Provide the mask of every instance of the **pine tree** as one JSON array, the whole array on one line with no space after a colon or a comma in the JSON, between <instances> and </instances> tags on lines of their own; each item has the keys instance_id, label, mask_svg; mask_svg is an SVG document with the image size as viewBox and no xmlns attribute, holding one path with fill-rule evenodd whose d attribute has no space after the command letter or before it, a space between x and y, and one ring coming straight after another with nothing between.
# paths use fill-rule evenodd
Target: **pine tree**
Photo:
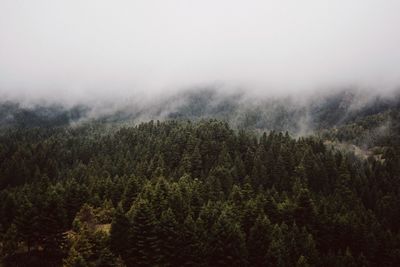
<instances>
[{"instance_id":1,"label":"pine tree","mask_svg":"<svg viewBox=\"0 0 400 267\"><path fill-rule=\"evenodd\" d=\"M163 212L158 226L157 235L158 235L160 251L158 257L158 261L160 265L165 266L177 266L176 262L178 245L177 238L178 240L178 224L175 219L175 215L170 208Z\"/></svg>"},{"instance_id":2,"label":"pine tree","mask_svg":"<svg viewBox=\"0 0 400 267\"><path fill-rule=\"evenodd\" d=\"M271 177L274 183L279 187L276 187L282 190L289 190L291 182L289 178L288 172L287 172L284 160L281 155L279 155L276 160L274 165L273 165L271 173Z\"/></svg>"},{"instance_id":3,"label":"pine tree","mask_svg":"<svg viewBox=\"0 0 400 267\"><path fill-rule=\"evenodd\" d=\"M79 224L79 226L76 232L71 232L69 235L70 246L69 250L68 255L64 261L64 266L94 266L99 259L101 255L101 251L105 248L105 235L101 232L97 232L86 223L84 222Z\"/></svg>"},{"instance_id":4,"label":"pine tree","mask_svg":"<svg viewBox=\"0 0 400 267\"><path fill-rule=\"evenodd\" d=\"M45 201L44 206L41 211L41 215L38 219L39 226L39 232L43 241L43 245L44 249L48 250L61 252L64 242L65 242L64 233L66 230L66 211L65 211L61 196L59 196L51 187Z\"/></svg>"},{"instance_id":5,"label":"pine tree","mask_svg":"<svg viewBox=\"0 0 400 267\"><path fill-rule=\"evenodd\" d=\"M160 253L159 244L156 231L156 219L150 205L146 200L141 199L133 205L131 210L132 214L131 227L128 233L129 237L129 247L126 261L128 265L141 266L152 266L157 264L157 256Z\"/></svg>"},{"instance_id":6,"label":"pine tree","mask_svg":"<svg viewBox=\"0 0 400 267\"><path fill-rule=\"evenodd\" d=\"M112 251L117 255L121 255L125 256L128 249L128 243L129 239L127 234L130 228L130 222L125 214L121 204L117 208L114 218L111 225L110 234L110 246Z\"/></svg>"},{"instance_id":7,"label":"pine tree","mask_svg":"<svg viewBox=\"0 0 400 267\"><path fill-rule=\"evenodd\" d=\"M19 242L17 229L15 225L16 224L11 224L10 226L2 238L1 242L2 244L2 248L1 255L7 257L12 256L16 253L19 246Z\"/></svg>"},{"instance_id":8,"label":"pine tree","mask_svg":"<svg viewBox=\"0 0 400 267\"><path fill-rule=\"evenodd\" d=\"M153 212L157 219L160 219L162 212L166 210L168 207L168 201L170 194L171 190L170 185L167 180L163 177L159 177L153 191L152 188L149 193L150 193L150 198L148 198L152 207Z\"/></svg>"},{"instance_id":9,"label":"pine tree","mask_svg":"<svg viewBox=\"0 0 400 267\"><path fill-rule=\"evenodd\" d=\"M211 235L208 247L209 254L208 261L209 266L241 266L246 264L247 252L246 250L244 236L240 229L239 225L231 219L223 212L211 230Z\"/></svg>"},{"instance_id":10,"label":"pine tree","mask_svg":"<svg viewBox=\"0 0 400 267\"><path fill-rule=\"evenodd\" d=\"M189 214L185 220L183 225L179 232L177 252L176 250L178 262L176 266L193 266L197 264L201 261L199 252L200 248L199 242L197 234L196 224L191 215Z\"/></svg>"},{"instance_id":11,"label":"pine tree","mask_svg":"<svg viewBox=\"0 0 400 267\"><path fill-rule=\"evenodd\" d=\"M288 255L287 256L286 246L284 240L284 234L280 226L276 224L273 228L271 238L271 240L267 255L268 261L268 266L285 266L285 259L286 259Z\"/></svg>"},{"instance_id":12,"label":"pine tree","mask_svg":"<svg viewBox=\"0 0 400 267\"><path fill-rule=\"evenodd\" d=\"M19 237L24 242L27 247L29 253L34 242L37 238L38 232L37 218L37 214L33 205L29 200L25 199L21 204L14 222L16 226Z\"/></svg>"},{"instance_id":13,"label":"pine tree","mask_svg":"<svg viewBox=\"0 0 400 267\"><path fill-rule=\"evenodd\" d=\"M339 175L337 182L336 189L336 194L341 198L341 202L342 202L348 206L353 202L353 194L350 188L351 188L350 181L351 183L351 177L345 158L343 158L338 171Z\"/></svg>"},{"instance_id":14,"label":"pine tree","mask_svg":"<svg viewBox=\"0 0 400 267\"><path fill-rule=\"evenodd\" d=\"M199 148L199 145L196 145L194 151L191 156L191 165L190 163L191 170L191 174L193 178L200 178L202 177L202 173L203 167L202 160Z\"/></svg>"},{"instance_id":15,"label":"pine tree","mask_svg":"<svg viewBox=\"0 0 400 267\"><path fill-rule=\"evenodd\" d=\"M340 262L341 266L348 267L356 267L356 262L351 252L351 250L347 247L345 252L343 256L340 258Z\"/></svg>"},{"instance_id":16,"label":"pine tree","mask_svg":"<svg viewBox=\"0 0 400 267\"><path fill-rule=\"evenodd\" d=\"M296 206L294 213L295 221L296 219L296 224L300 226L308 225L312 226L315 221L316 217L316 209L314 205L314 203L310 196L309 190L307 189L302 189L300 192L299 196L297 197Z\"/></svg>"},{"instance_id":17,"label":"pine tree","mask_svg":"<svg viewBox=\"0 0 400 267\"><path fill-rule=\"evenodd\" d=\"M191 156L188 151L185 151L182 156L179 166L179 175L182 176L185 174L189 174L191 175L192 166L191 161Z\"/></svg>"},{"instance_id":18,"label":"pine tree","mask_svg":"<svg viewBox=\"0 0 400 267\"><path fill-rule=\"evenodd\" d=\"M63 264L64 267L89 267L89 265L83 257L75 248L71 248L67 257L64 261Z\"/></svg>"},{"instance_id":19,"label":"pine tree","mask_svg":"<svg viewBox=\"0 0 400 267\"><path fill-rule=\"evenodd\" d=\"M88 197L88 190L86 186L78 184L76 180L72 179L67 182L66 187L66 191L64 205L65 203L65 209L67 212L67 223L70 224L74 219L76 214L85 202Z\"/></svg>"},{"instance_id":20,"label":"pine tree","mask_svg":"<svg viewBox=\"0 0 400 267\"><path fill-rule=\"evenodd\" d=\"M301 255L298 260L296 264L296 267L310 267L310 265L308 263L306 258L302 255Z\"/></svg>"},{"instance_id":21,"label":"pine tree","mask_svg":"<svg viewBox=\"0 0 400 267\"><path fill-rule=\"evenodd\" d=\"M113 253L107 248L105 248L100 251L98 260L96 261L95 265L99 267L117 267L117 259Z\"/></svg>"},{"instance_id":22,"label":"pine tree","mask_svg":"<svg viewBox=\"0 0 400 267\"><path fill-rule=\"evenodd\" d=\"M235 181L239 183L239 184L243 184L244 180L246 175L245 168L244 164L239 154L236 154L233 166L233 170L232 173L235 179Z\"/></svg>"},{"instance_id":23,"label":"pine tree","mask_svg":"<svg viewBox=\"0 0 400 267\"><path fill-rule=\"evenodd\" d=\"M94 208L90 205L85 203L81 208L77 214L74 220L74 225L80 226L83 224L91 230L94 231L95 228L98 223L97 217L95 213ZM78 229L75 229L79 231L79 226Z\"/></svg>"},{"instance_id":24,"label":"pine tree","mask_svg":"<svg viewBox=\"0 0 400 267\"><path fill-rule=\"evenodd\" d=\"M221 187L222 191L224 192L225 196L228 196L230 191L233 185L233 180L231 172L226 168L221 166L217 166L217 167L212 170L211 169L210 176L212 176L219 180Z\"/></svg>"},{"instance_id":25,"label":"pine tree","mask_svg":"<svg viewBox=\"0 0 400 267\"><path fill-rule=\"evenodd\" d=\"M15 197L15 195L9 192L8 192L6 188L0 195L0 223L4 226L2 227L7 228L11 225L12 221L16 215L17 205Z\"/></svg>"},{"instance_id":26,"label":"pine tree","mask_svg":"<svg viewBox=\"0 0 400 267\"><path fill-rule=\"evenodd\" d=\"M247 245L249 253L249 266L265 266L267 263L267 255L269 247L271 240L272 227L270 222L264 214L260 214L252 228L250 229L250 233L248 238Z\"/></svg>"},{"instance_id":27,"label":"pine tree","mask_svg":"<svg viewBox=\"0 0 400 267\"><path fill-rule=\"evenodd\" d=\"M140 185L138 179L135 177L129 177L125 188L122 196L122 200L121 200L124 211L128 211L132 204L134 202L140 191Z\"/></svg>"},{"instance_id":28,"label":"pine tree","mask_svg":"<svg viewBox=\"0 0 400 267\"><path fill-rule=\"evenodd\" d=\"M88 263L96 256L94 252L94 245L91 239L91 237L92 231L84 224L79 230L73 239L72 245L70 251L74 250L83 258L86 263Z\"/></svg>"}]
</instances>

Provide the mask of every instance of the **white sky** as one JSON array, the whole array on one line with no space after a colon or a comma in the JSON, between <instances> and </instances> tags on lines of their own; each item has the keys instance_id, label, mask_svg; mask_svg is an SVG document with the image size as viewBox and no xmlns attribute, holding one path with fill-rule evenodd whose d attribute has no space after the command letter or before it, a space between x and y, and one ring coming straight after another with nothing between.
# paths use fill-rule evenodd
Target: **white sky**
<instances>
[{"instance_id":1,"label":"white sky","mask_svg":"<svg viewBox=\"0 0 400 267\"><path fill-rule=\"evenodd\" d=\"M144 92L151 96L167 91L172 92L183 88L213 84L223 84L225 88L242 88L267 94L300 92L338 86L354 86L376 90L391 90L400 85L400 0L285 0L265 1L243 0L132 0L128 1L80 0L0 0L0 95L57 99L122 98Z\"/></svg>"}]
</instances>

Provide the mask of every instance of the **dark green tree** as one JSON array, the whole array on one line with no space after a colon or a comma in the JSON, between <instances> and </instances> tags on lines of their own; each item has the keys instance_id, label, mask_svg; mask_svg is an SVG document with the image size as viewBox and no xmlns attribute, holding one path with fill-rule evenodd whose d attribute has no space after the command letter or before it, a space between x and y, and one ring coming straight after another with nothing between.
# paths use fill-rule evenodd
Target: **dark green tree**
<instances>
[{"instance_id":1,"label":"dark green tree","mask_svg":"<svg viewBox=\"0 0 400 267\"><path fill-rule=\"evenodd\" d=\"M141 199L139 199L132 207L130 211L132 213L131 226L129 232L127 233L129 237L129 245L126 262L128 265L141 266L153 266L157 264L158 257L157 257L160 252L159 243L157 236L157 225L155 216L148 201Z\"/></svg>"}]
</instances>

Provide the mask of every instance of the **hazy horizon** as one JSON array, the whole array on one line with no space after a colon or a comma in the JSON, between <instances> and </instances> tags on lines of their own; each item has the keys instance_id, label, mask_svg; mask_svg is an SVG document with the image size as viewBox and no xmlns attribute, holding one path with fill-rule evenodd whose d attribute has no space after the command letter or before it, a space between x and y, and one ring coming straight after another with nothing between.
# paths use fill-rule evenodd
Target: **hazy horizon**
<instances>
[{"instance_id":1,"label":"hazy horizon","mask_svg":"<svg viewBox=\"0 0 400 267\"><path fill-rule=\"evenodd\" d=\"M333 89L354 88L375 93L387 93L398 89L400 84L400 35L398 31L400 2L387 0L320 1L314 0L302 1L163 1L13 1L3 0L0 4L0 95L4 99L42 100L74 104L87 101L96 102L117 102L136 98L140 100L166 96L194 88L215 88L226 93L245 92L267 96L300 94L309 94L329 92Z\"/></svg>"}]
</instances>

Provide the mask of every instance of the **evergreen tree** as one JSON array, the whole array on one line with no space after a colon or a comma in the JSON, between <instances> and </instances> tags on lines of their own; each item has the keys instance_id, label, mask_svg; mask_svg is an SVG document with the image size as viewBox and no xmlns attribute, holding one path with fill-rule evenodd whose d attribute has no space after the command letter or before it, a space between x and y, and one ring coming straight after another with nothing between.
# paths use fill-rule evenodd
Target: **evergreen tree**
<instances>
[{"instance_id":1,"label":"evergreen tree","mask_svg":"<svg viewBox=\"0 0 400 267\"><path fill-rule=\"evenodd\" d=\"M270 222L264 214L260 214L250 232L248 239L247 244L249 255L249 266L265 266L268 260L267 256L269 245L271 241L272 227Z\"/></svg>"},{"instance_id":2,"label":"evergreen tree","mask_svg":"<svg viewBox=\"0 0 400 267\"><path fill-rule=\"evenodd\" d=\"M286 248L284 240L284 234L282 231L280 226L276 224L273 228L271 238L271 242L268 250L267 257L268 261L268 266L285 266L285 259L286 259L288 255L287 254Z\"/></svg>"},{"instance_id":3,"label":"evergreen tree","mask_svg":"<svg viewBox=\"0 0 400 267\"><path fill-rule=\"evenodd\" d=\"M64 261L63 267L88 267L90 266L85 260L81 254L74 248L71 248L67 257Z\"/></svg>"},{"instance_id":4,"label":"evergreen tree","mask_svg":"<svg viewBox=\"0 0 400 267\"><path fill-rule=\"evenodd\" d=\"M296 267L310 267L310 265L308 263L306 258L302 255L301 255L298 260L296 264Z\"/></svg>"},{"instance_id":5,"label":"evergreen tree","mask_svg":"<svg viewBox=\"0 0 400 267\"><path fill-rule=\"evenodd\" d=\"M247 252L246 250L244 236L240 229L239 225L230 219L229 220L228 215L223 213L213 227L211 231L211 235L208 246L209 253L208 260L208 265L219 266L241 266L246 264Z\"/></svg>"},{"instance_id":6,"label":"evergreen tree","mask_svg":"<svg viewBox=\"0 0 400 267\"><path fill-rule=\"evenodd\" d=\"M95 264L96 266L101 267L117 267L117 259L114 255L108 248L105 248L100 251L99 257Z\"/></svg>"},{"instance_id":7,"label":"evergreen tree","mask_svg":"<svg viewBox=\"0 0 400 267\"><path fill-rule=\"evenodd\" d=\"M122 206L125 211L128 211L132 204L134 202L140 191L140 187L138 179L135 177L129 177L128 181L123 193L121 203L122 201Z\"/></svg>"},{"instance_id":8,"label":"evergreen tree","mask_svg":"<svg viewBox=\"0 0 400 267\"><path fill-rule=\"evenodd\" d=\"M157 256L160 252L156 229L156 219L150 205L146 200L141 199L132 206L131 211L132 214L131 227L128 233L129 237L129 247L126 261L128 265L141 266L152 266L157 264Z\"/></svg>"},{"instance_id":9,"label":"evergreen tree","mask_svg":"<svg viewBox=\"0 0 400 267\"><path fill-rule=\"evenodd\" d=\"M178 224L175 219L175 217L171 209L169 209L163 212L158 226L158 231L157 231L159 243L160 251L158 257L159 257L158 261L160 265L165 266L176 266L177 261L178 237Z\"/></svg>"},{"instance_id":10,"label":"evergreen tree","mask_svg":"<svg viewBox=\"0 0 400 267\"><path fill-rule=\"evenodd\" d=\"M202 259L200 257L200 247L198 238L197 233L196 224L191 215L189 214L185 220L182 229L177 233L179 234L178 241L178 246L176 247L177 261L178 261L177 266L193 266L200 263Z\"/></svg>"},{"instance_id":11,"label":"evergreen tree","mask_svg":"<svg viewBox=\"0 0 400 267\"><path fill-rule=\"evenodd\" d=\"M203 169L201 156L199 148L199 145L196 145L195 149L194 147L194 151L191 156L191 162L190 166L191 170L191 174L193 178L201 178Z\"/></svg>"},{"instance_id":12,"label":"evergreen tree","mask_svg":"<svg viewBox=\"0 0 400 267\"><path fill-rule=\"evenodd\" d=\"M5 256L6 257L13 256L17 251L19 247L18 231L15 225L11 223L11 225L8 229L4 235L1 240L2 246L1 255Z\"/></svg>"},{"instance_id":13,"label":"evergreen tree","mask_svg":"<svg viewBox=\"0 0 400 267\"><path fill-rule=\"evenodd\" d=\"M299 194L297 198L297 201L295 211L295 218L296 222L299 226L308 225L312 226L314 223L316 216L316 209L312 200L309 193L308 189L302 189Z\"/></svg>"},{"instance_id":14,"label":"evergreen tree","mask_svg":"<svg viewBox=\"0 0 400 267\"><path fill-rule=\"evenodd\" d=\"M65 241L64 233L66 230L65 223L66 225L66 212L63 205L62 198L54 191L50 191L47 196L43 207L41 211L41 215L38 219L39 228L39 232L43 241L42 244L45 250L49 250L59 252L61 252Z\"/></svg>"},{"instance_id":15,"label":"evergreen tree","mask_svg":"<svg viewBox=\"0 0 400 267\"><path fill-rule=\"evenodd\" d=\"M110 246L113 252L117 255L123 255L125 256L128 249L128 241L129 241L127 233L129 232L130 226L130 222L125 214L121 204L117 208L114 218L111 225L110 234Z\"/></svg>"},{"instance_id":16,"label":"evergreen tree","mask_svg":"<svg viewBox=\"0 0 400 267\"><path fill-rule=\"evenodd\" d=\"M20 205L20 208L14 222L20 239L25 242L25 243L29 253L33 244L37 239L38 234L37 215L35 209L33 205L29 200L25 199Z\"/></svg>"}]
</instances>

